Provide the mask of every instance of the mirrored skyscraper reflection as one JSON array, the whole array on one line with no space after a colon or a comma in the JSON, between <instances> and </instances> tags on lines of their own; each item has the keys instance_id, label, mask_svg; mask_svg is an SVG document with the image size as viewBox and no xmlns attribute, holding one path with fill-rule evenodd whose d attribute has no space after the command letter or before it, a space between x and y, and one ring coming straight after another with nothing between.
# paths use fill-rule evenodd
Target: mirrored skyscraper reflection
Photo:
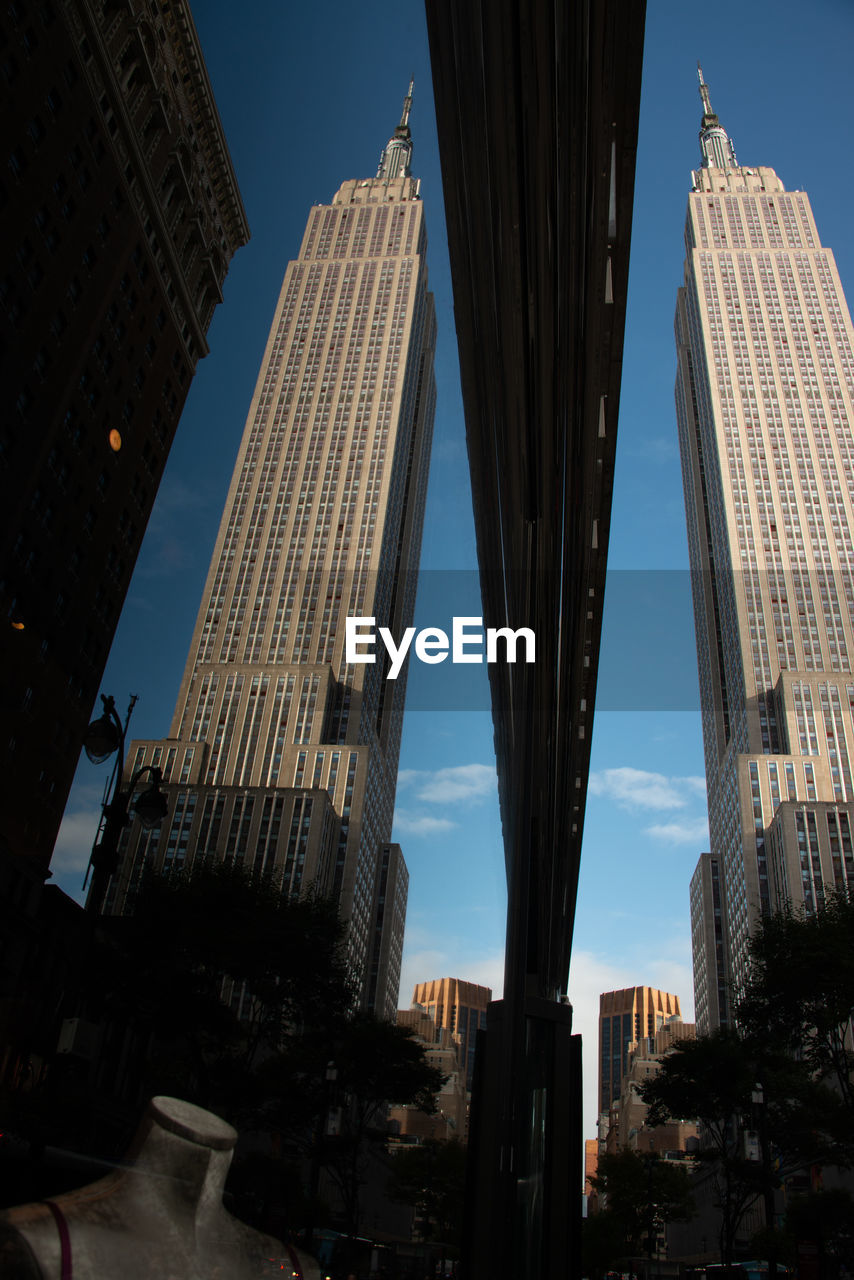
<instances>
[{"instance_id":1,"label":"mirrored skyscraper reflection","mask_svg":"<svg viewBox=\"0 0 854 1280\"><path fill-rule=\"evenodd\" d=\"M685 282L678 295L675 325L678 357L676 395L692 573L710 823L711 858L700 862L691 888L698 1032L705 1032L727 1017L718 993L731 983L736 992L745 975L747 941L758 917L788 904L819 910L829 890L854 886L851 753L854 746L854 334L832 252L822 245L806 193L787 190L772 168L738 165L734 147L714 110L701 72L701 165L694 173L686 223Z\"/></svg>"}]
</instances>

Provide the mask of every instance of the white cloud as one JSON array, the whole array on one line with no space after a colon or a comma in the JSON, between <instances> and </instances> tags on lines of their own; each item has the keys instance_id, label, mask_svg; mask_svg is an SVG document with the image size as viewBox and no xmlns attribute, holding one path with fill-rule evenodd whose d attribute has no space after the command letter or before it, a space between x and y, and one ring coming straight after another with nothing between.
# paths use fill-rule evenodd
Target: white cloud
<instances>
[{"instance_id":1,"label":"white cloud","mask_svg":"<svg viewBox=\"0 0 854 1280\"><path fill-rule=\"evenodd\" d=\"M651 837L669 844L701 844L708 848L709 840L708 824L705 816L699 818L653 825L645 828L645 833Z\"/></svg>"},{"instance_id":2,"label":"white cloud","mask_svg":"<svg viewBox=\"0 0 854 1280\"><path fill-rule=\"evenodd\" d=\"M496 773L494 767L474 763L434 770L401 770L398 775L398 788L408 791L408 800L418 802L425 806L446 806L468 802L474 802L491 797L496 789ZM396 808L394 823L398 835L427 836L449 831L458 825L451 818L435 816L431 813L416 812L409 808Z\"/></svg>"},{"instance_id":3,"label":"white cloud","mask_svg":"<svg viewBox=\"0 0 854 1280\"><path fill-rule=\"evenodd\" d=\"M405 949L402 963L398 1003L399 1008L406 1009L410 1007L413 991L416 984L445 976L457 976L445 970L449 962L445 952L435 948L426 948L408 954Z\"/></svg>"},{"instance_id":4,"label":"white cloud","mask_svg":"<svg viewBox=\"0 0 854 1280\"><path fill-rule=\"evenodd\" d=\"M504 977L504 953L503 949L484 956L473 963L469 962L466 966L466 971L464 976L466 980L491 988L493 999L501 999L503 995Z\"/></svg>"},{"instance_id":5,"label":"white cloud","mask_svg":"<svg viewBox=\"0 0 854 1280\"><path fill-rule=\"evenodd\" d=\"M72 813L66 813L62 820L51 862L51 868L54 874L73 872L85 872L96 836L100 815L100 808L96 810L82 810Z\"/></svg>"},{"instance_id":6,"label":"white cloud","mask_svg":"<svg viewBox=\"0 0 854 1280\"><path fill-rule=\"evenodd\" d=\"M493 1000L501 998L503 990L504 962L503 950L492 951L480 956L472 956L464 952L458 952L452 945L444 949L427 947L409 953L405 948L402 967L398 1008L409 1008L414 987L417 983L448 977L453 977L487 987L492 991Z\"/></svg>"},{"instance_id":7,"label":"white cloud","mask_svg":"<svg viewBox=\"0 0 854 1280\"><path fill-rule=\"evenodd\" d=\"M452 803L491 796L495 792L497 784L495 768L481 764L474 763L466 765L445 768L424 775L427 780L419 785L417 792L417 799L431 803Z\"/></svg>"},{"instance_id":8,"label":"white cloud","mask_svg":"<svg viewBox=\"0 0 854 1280\"><path fill-rule=\"evenodd\" d=\"M437 817L430 815L418 815L404 809L396 809L394 817L393 827L396 833L412 836L427 836L449 831L457 825L449 819Z\"/></svg>"},{"instance_id":9,"label":"white cloud","mask_svg":"<svg viewBox=\"0 0 854 1280\"><path fill-rule=\"evenodd\" d=\"M683 807L688 803L685 791L695 795L697 781L703 781L695 778L669 778L661 774L629 767L620 767L595 772L590 775L589 789L592 794L609 798L624 808L674 809Z\"/></svg>"}]
</instances>

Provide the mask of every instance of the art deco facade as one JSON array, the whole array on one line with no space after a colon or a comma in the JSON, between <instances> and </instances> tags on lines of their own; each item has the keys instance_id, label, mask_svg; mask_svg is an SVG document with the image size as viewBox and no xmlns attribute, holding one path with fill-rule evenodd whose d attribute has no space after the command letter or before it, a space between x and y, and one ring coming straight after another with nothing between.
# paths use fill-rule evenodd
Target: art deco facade
<instances>
[{"instance_id":1,"label":"art deco facade","mask_svg":"<svg viewBox=\"0 0 854 1280\"><path fill-rule=\"evenodd\" d=\"M85 729L168 452L197 362L208 350L206 335L232 254L249 238L247 224L189 7L183 0L166 3L53 0L53 4L8 5L0 22L6 161L0 187L3 262L0 271L0 440L3 531L0 535L4 763L0 785L0 870L19 888L28 881L36 891L46 873Z\"/></svg>"},{"instance_id":2,"label":"art deco facade","mask_svg":"<svg viewBox=\"0 0 854 1280\"><path fill-rule=\"evenodd\" d=\"M713 1028L730 1026L730 995L728 984L727 942L723 906L723 878L721 857L708 853L702 853L690 882L690 915L696 1024L700 1035L708 1035Z\"/></svg>"},{"instance_id":3,"label":"art deco facade","mask_svg":"<svg viewBox=\"0 0 854 1280\"><path fill-rule=\"evenodd\" d=\"M850 665L854 651L854 335L832 252L822 246L806 193L787 191L773 169L738 165L733 147L712 108L701 76L704 111L700 135L703 165L694 174L686 224L685 284L679 291L676 315L678 363L676 394L693 583L712 853L718 865L730 976L736 988L744 978L747 940L758 916L788 902L814 911L830 889L854 885L851 814L854 681ZM697 1004L702 1028L713 1021L711 992L699 990ZM709 955L695 959L695 973L715 974L715 958Z\"/></svg>"},{"instance_id":4,"label":"art deco facade","mask_svg":"<svg viewBox=\"0 0 854 1280\"><path fill-rule=\"evenodd\" d=\"M389 1119L396 1124L401 1137L410 1139L466 1142L467 1092L463 1051L459 1036L445 1027L438 1026L432 1016L418 1006L408 1010L397 1010L397 1025L409 1028L415 1041L423 1048L428 1064L441 1072L445 1082L435 1098L436 1112L430 1116L413 1104L408 1106L392 1106L389 1110Z\"/></svg>"},{"instance_id":5,"label":"art deco facade","mask_svg":"<svg viewBox=\"0 0 854 1280\"><path fill-rule=\"evenodd\" d=\"M168 785L170 809L159 834L133 832L107 900L108 909L121 909L148 867L167 874L199 859L230 862L267 875L285 894L298 895L312 888L335 895L348 926L349 957L365 1005L393 1018L396 1008L408 877L399 846L390 843L406 676L391 682L382 663L346 665L344 649L346 616L372 616L399 637L413 612L434 409L434 307L427 285L425 214L410 167L409 97L402 119L385 152L376 178L345 181L330 203L311 209L298 258L288 266L258 375L168 739L132 744L127 770L158 764Z\"/></svg>"},{"instance_id":6,"label":"art deco facade","mask_svg":"<svg viewBox=\"0 0 854 1280\"><path fill-rule=\"evenodd\" d=\"M493 996L491 989L455 978L445 978L415 984L411 1004L422 1007L438 1028L445 1028L459 1037L467 1090L471 1090L477 1031L486 1029L486 1009Z\"/></svg>"},{"instance_id":7,"label":"art deco facade","mask_svg":"<svg viewBox=\"0 0 854 1280\"><path fill-rule=\"evenodd\" d=\"M607 1143L608 1150L616 1153L626 1148L641 1152L655 1151L670 1159L682 1158L688 1150L696 1148L698 1130L696 1121L682 1118L654 1126L647 1125L648 1105L641 1100L640 1088L657 1074L666 1055L676 1042L697 1038L695 1024L682 1022L680 1016L672 1016L660 1026L653 1036L645 1035L630 1046L626 1071L622 1079L620 1091L611 1112L613 1120L609 1128Z\"/></svg>"},{"instance_id":8,"label":"art deco facade","mask_svg":"<svg viewBox=\"0 0 854 1280\"><path fill-rule=\"evenodd\" d=\"M678 996L648 987L637 987L600 994L598 1077L600 1115L607 1114L613 1101L620 1098L622 1080L628 1069L630 1046L647 1038L652 1039L669 1018L681 1017L681 1008Z\"/></svg>"}]
</instances>

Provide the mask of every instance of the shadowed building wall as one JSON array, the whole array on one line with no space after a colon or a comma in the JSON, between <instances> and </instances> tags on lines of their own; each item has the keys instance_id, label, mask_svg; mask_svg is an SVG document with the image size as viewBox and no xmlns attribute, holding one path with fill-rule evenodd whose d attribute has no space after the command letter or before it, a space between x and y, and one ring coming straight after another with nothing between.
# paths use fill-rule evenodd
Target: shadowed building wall
<instances>
[{"instance_id":1,"label":"shadowed building wall","mask_svg":"<svg viewBox=\"0 0 854 1280\"><path fill-rule=\"evenodd\" d=\"M0 846L37 882L49 863L85 730L172 439L198 360L209 352L206 337L231 256L248 238L248 227L188 3L152 7L137 0L119 5L93 0L56 0L52 5L9 6L2 19L5 138L9 156L0 193L0 231L5 249L0 284L0 492L4 516L0 550L2 708L5 760L0 786Z\"/></svg>"},{"instance_id":2,"label":"shadowed building wall","mask_svg":"<svg viewBox=\"0 0 854 1280\"><path fill-rule=\"evenodd\" d=\"M463 4L427 0L427 16L485 625L530 628L536 636L536 663L489 666L508 895L503 999L490 1004L482 1065L475 1068L469 1150L470 1197L463 1265L474 1280L511 1270L519 1280L570 1274L580 1268L580 1040L573 1036L567 988L584 816L604 592L620 381L643 37L644 3L493 0Z\"/></svg>"}]
</instances>

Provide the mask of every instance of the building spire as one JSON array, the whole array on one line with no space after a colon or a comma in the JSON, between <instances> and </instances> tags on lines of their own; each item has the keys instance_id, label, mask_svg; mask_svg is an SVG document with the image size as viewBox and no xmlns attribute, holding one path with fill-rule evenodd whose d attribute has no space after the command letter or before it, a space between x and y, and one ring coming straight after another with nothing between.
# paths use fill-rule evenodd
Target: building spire
<instances>
[{"instance_id":1,"label":"building spire","mask_svg":"<svg viewBox=\"0 0 854 1280\"><path fill-rule=\"evenodd\" d=\"M699 84L699 90L703 106L703 115L699 135L702 157L702 167L707 168L712 167L726 169L737 168L737 161L734 146L711 106L709 88L704 79L699 61L697 65Z\"/></svg>"},{"instance_id":2,"label":"building spire","mask_svg":"<svg viewBox=\"0 0 854 1280\"><path fill-rule=\"evenodd\" d=\"M398 127L398 131L404 129L408 129L408 122L411 109L414 84L414 77L411 78L407 94L404 100L402 115Z\"/></svg>"},{"instance_id":3,"label":"building spire","mask_svg":"<svg viewBox=\"0 0 854 1280\"><path fill-rule=\"evenodd\" d=\"M376 177L387 180L400 176L410 177L410 166L413 147L409 123L414 82L412 77L403 105L401 119L393 135L382 152Z\"/></svg>"}]
</instances>

